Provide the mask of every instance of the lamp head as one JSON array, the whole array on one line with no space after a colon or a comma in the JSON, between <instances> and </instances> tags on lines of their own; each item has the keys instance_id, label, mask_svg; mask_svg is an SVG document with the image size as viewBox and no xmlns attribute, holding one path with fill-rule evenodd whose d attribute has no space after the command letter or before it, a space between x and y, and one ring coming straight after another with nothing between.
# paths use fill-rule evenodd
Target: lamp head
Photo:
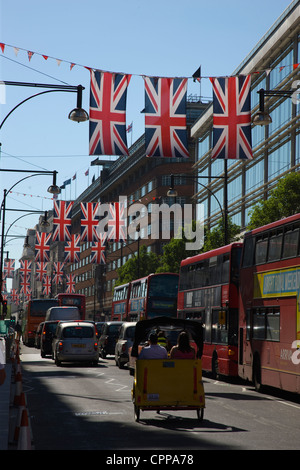
<instances>
[{"instance_id":1,"label":"lamp head","mask_svg":"<svg viewBox=\"0 0 300 470\"><path fill-rule=\"evenodd\" d=\"M263 111L259 111L253 116L252 121L253 125L262 125L260 126L268 125L272 123L272 119L268 113Z\"/></svg>"},{"instance_id":2,"label":"lamp head","mask_svg":"<svg viewBox=\"0 0 300 470\"><path fill-rule=\"evenodd\" d=\"M78 85L77 88L77 107L70 112L68 116L69 119L76 122L84 122L88 120L89 120L89 116L87 112L82 108L82 92L84 88L82 85Z\"/></svg>"},{"instance_id":3,"label":"lamp head","mask_svg":"<svg viewBox=\"0 0 300 470\"><path fill-rule=\"evenodd\" d=\"M57 186L56 181L56 179L57 171L54 171L53 174L53 181L51 187L50 185L47 191L52 194L60 194L61 190L59 186Z\"/></svg>"}]
</instances>

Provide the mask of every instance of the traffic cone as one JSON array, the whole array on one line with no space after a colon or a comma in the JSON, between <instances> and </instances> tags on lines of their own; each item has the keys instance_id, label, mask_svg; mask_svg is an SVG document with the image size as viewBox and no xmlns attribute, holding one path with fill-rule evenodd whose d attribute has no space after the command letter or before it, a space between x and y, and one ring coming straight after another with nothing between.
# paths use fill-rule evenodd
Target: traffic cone
<instances>
[{"instance_id":1,"label":"traffic cone","mask_svg":"<svg viewBox=\"0 0 300 470\"><path fill-rule=\"evenodd\" d=\"M14 402L14 406L18 406L20 405L20 401L22 390L22 376L20 372L19 371L16 375L15 380L15 389Z\"/></svg>"},{"instance_id":2,"label":"traffic cone","mask_svg":"<svg viewBox=\"0 0 300 470\"><path fill-rule=\"evenodd\" d=\"M22 412L21 424L20 429L17 449L20 450L30 450L32 449L31 442L31 434L29 426L28 415L26 407Z\"/></svg>"},{"instance_id":3,"label":"traffic cone","mask_svg":"<svg viewBox=\"0 0 300 470\"><path fill-rule=\"evenodd\" d=\"M15 427L14 432L13 441L18 442L20 430L21 423L23 410L26 408L25 394L22 391L20 398L20 404L18 410L18 414L17 412Z\"/></svg>"}]
</instances>

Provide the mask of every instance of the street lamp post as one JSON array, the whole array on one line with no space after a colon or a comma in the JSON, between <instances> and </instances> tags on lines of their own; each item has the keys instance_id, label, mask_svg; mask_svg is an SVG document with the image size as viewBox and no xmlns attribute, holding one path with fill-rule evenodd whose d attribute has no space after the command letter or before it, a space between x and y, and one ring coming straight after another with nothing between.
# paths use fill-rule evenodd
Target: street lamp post
<instances>
[{"instance_id":1,"label":"street lamp post","mask_svg":"<svg viewBox=\"0 0 300 470\"><path fill-rule=\"evenodd\" d=\"M0 281L1 285L0 294L1 305L3 300L2 296L3 268L3 259L5 236L5 222L6 204L6 200L7 194L9 194L12 189L18 184L28 178L41 175L53 175L52 185L48 187L48 192L52 194L56 194L60 193L60 188L56 184L56 179L57 171L40 170L33 172L29 170L21 170L1 169L0 171L19 172L29 172L34 173L21 179L17 182L11 186L9 190L4 189L3 198L0 209L0 219L2 216L1 240L1 244L0 267Z\"/></svg>"},{"instance_id":2,"label":"street lamp post","mask_svg":"<svg viewBox=\"0 0 300 470\"><path fill-rule=\"evenodd\" d=\"M1 81L1 84L5 86L15 86L39 88L45 88L46 90L30 96L19 103L7 114L0 124L0 130L1 130L8 117L20 106L31 99L41 95L53 92L73 92L77 93L77 106L69 113L68 118L76 122L83 122L89 119L88 113L82 108L82 92L85 88L81 85L76 86L66 85L44 84L38 83L7 81ZM46 175L53 175L53 184L48 188L48 192L54 194L58 194L60 190L56 183L56 179L57 171L48 171L44 170L36 171L5 169L0 169L0 171L13 172L24 172L31 173L30 175L23 178L12 186L8 192L5 188L0 211L0 218L2 213L1 247L0 266L0 300L2 305L2 287L3 265L4 234L5 224L6 196L12 189L17 184L26 179L34 176L43 174Z\"/></svg>"},{"instance_id":3,"label":"street lamp post","mask_svg":"<svg viewBox=\"0 0 300 470\"><path fill-rule=\"evenodd\" d=\"M207 176L185 175L186 178L192 179L196 181L210 193L216 200L220 208L222 215L224 223L224 245L227 245L229 243L228 224L228 204L227 181L227 161L225 161L225 167L224 176L210 176L211 179L224 179L224 205L223 209L216 195L212 192L210 188L197 181L202 178L208 178ZM171 174L171 184L166 196L172 197L176 197L178 193L177 192L174 185L174 177L177 175Z\"/></svg>"}]
</instances>

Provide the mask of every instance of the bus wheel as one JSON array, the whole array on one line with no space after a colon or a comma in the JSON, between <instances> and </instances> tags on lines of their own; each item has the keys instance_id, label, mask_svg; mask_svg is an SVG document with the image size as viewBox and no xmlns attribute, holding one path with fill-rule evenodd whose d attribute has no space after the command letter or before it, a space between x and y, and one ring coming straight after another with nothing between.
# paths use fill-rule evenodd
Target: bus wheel
<instances>
[{"instance_id":1,"label":"bus wheel","mask_svg":"<svg viewBox=\"0 0 300 470\"><path fill-rule=\"evenodd\" d=\"M256 355L253 362L253 381L255 388L255 389L257 392L261 392L262 391L261 376L261 371L260 360L258 356Z\"/></svg>"},{"instance_id":2,"label":"bus wheel","mask_svg":"<svg viewBox=\"0 0 300 470\"><path fill-rule=\"evenodd\" d=\"M138 406L134 405L134 411L135 421L138 422L139 422L140 416L140 408Z\"/></svg>"},{"instance_id":3,"label":"bus wheel","mask_svg":"<svg viewBox=\"0 0 300 470\"><path fill-rule=\"evenodd\" d=\"M219 379L219 370L218 361L218 357L216 352L213 353L212 362L212 378L215 379Z\"/></svg>"}]
</instances>

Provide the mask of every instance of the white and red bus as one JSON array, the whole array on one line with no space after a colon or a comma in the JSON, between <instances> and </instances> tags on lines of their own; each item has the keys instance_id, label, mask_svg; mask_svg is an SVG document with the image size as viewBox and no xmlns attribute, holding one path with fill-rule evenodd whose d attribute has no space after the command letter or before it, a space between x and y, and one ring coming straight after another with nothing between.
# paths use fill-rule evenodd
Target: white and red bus
<instances>
[{"instance_id":1,"label":"white and red bus","mask_svg":"<svg viewBox=\"0 0 300 470\"><path fill-rule=\"evenodd\" d=\"M80 294L58 293L55 298L57 299L59 307L60 306L77 306L80 312L81 320L85 320L86 316L86 300L85 295L81 294Z\"/></svg>"},{"instance_id":2,"label":"white and red bus","mask_svg":"<svg viewBox=\"0 0 300 470\"><path fill-rule=\"evenodd\" d=\"M127 283L119 286L115 286L113 296L111 321L124 321L128 316L128 307L130 291L131 283Z\"/></svg>"},{"instance_id":3,"label":"white and red bus","mask_svg":"<svg viewBox=\"0 0 300 470\"><path fill-rule=\"evenodd\" d=\"M299 311L300 291L300 254L299 250L300 234L300 214L297 214L251 231L245 234L244 245L240 275L239 371L239 377L253 381L258 390L263 385L271 386L292 392L300 393L300 355L296 348L300 346L300 315Z\"/></svg>"},{"instance_id":4,"label":"white and red bus","mask_svg":"<svg viewBox=\"0 0 300 470\"><path fill-rule=\"evenodd\" d=\"M203 323L204 331L204 339L202 361L203 370L212 372L213 376L221 375L228 376L238 376L238 326L239 272L242 247L242 243L234 243L186 259L181 262L179 277L178 306L178 318L199 320Z\"/></svg>"},{"instance_id":5,"label":"white and red bus","mask_svg":"<svg viewBox=\"0 0 300 470\"><path fill-rule=\"evenodd\" d=\"M116 287L120 292L127 293L127 315L121 320L132 321L136 321L148 319L160 316L167 316L176 318L177 314L177 305L178 283L179 278L178 274L172 273L155 273L130 282L130 286L126 285ZM118 305L118 300L112 306L112 319L116 321L117 317L114 313L115 306ZM125 299L119 300L119 305L124 305L115 308L119 309L124 308ZM122 318L118 317L119 321Z\"/></svg>"}]
</instances>

